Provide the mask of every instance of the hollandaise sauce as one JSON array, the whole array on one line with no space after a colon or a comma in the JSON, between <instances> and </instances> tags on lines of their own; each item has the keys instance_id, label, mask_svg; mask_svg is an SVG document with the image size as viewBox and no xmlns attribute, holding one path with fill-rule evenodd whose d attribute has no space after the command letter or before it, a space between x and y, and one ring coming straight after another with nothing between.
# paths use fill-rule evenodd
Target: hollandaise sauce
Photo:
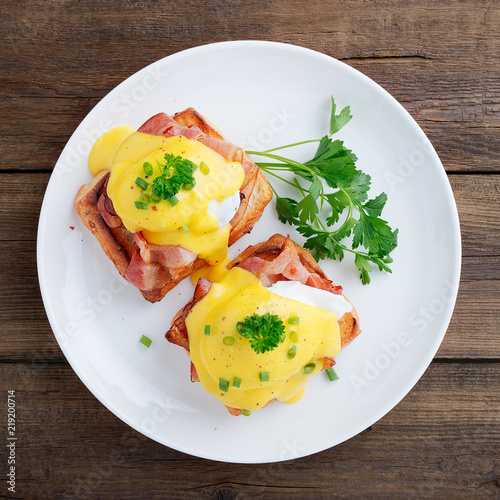
<instances>
[{"instance_id":1,"label":"hollandaise sauce","mask_svg":"<svg viewBox=\"0 0 500 500\"><path fill-rule=\"evenodd\" d=\"M303 394L305 385L308 379L323 368L323 358L333 358L339 353L341 346L337 315L333 312L278 295L261 285L257 277L243 269L235 267L224 273L218 273L218 281L212 284L207 295L195 305L186 319L191 359L195 366L201 383L207 391L228 406L251 412L260 408L273 399L286 402L296 402ZM284 325L284 339L271 351L256 353L247 338L239 334L238 323L254 314L263 315L267 313L278 316Z\"/></svg>"},{"instance_id":2,"label":"hollandaise sauce","mask_svg":"<svg viewBox=\"0 0 500 500\"><path fill-rule=\"evenodd\" d=\"M89 156L89 169L95 174L104 169L110 169L107 193L124 225L132 233L140 231L148 243L162 245L179 245L213 264L221 261L226 255L230 229L229 221L239 208L239 190L244 179L244 171L241 163L229 161L210 148L199 142L182 136L164 137L134 131L129 127L115 127L101 136L96 142ZM161 199L153 193L153 182L164 173L166 154L192 162L194 167L192 175L194 179L189 186L185 185L170 199ZM220 215L221 207L225 213L223 225L217 214L217 207Z\"/></svg>"}]
</instances>

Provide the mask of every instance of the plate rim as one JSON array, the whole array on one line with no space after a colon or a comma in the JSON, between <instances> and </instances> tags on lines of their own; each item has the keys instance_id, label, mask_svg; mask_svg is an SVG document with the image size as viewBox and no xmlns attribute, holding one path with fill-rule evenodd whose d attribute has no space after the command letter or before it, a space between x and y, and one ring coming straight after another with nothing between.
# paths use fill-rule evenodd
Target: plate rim
<instances>
[{"instance_id":1,"label":"plate rim","mask_svg":"<svg viewBox=\"0 0 500 500\"><path fill-rule=\"evenodd\" d=\"M99 105L103 99L110 99L120 92L121 87L138 74L166 61L174 62L179 59L202 53L223 51L227 48L254 47L258 50L264 47L271 47L315 58L329 64L333 64L367 84L377 92L382 92L405 116L407 124L411 126L412 132L424 140L429 147L434 160L442 168L436 169L446 192L446 204L449 208L453 219L453 232L457 240L451 259L455 261L453 275L455 282L451 284L451 298L442 319L442 327L426 350L426 355L418 370L414 372L401 390L368 418L369 424L361 423L345 437L334 444L320 445L308 449L306 453L300 454L296 458L308 456L328 449L347 441L378 421L401 402L426 372L439 348L448 329L453 313L459 289L461 270L462 247L460 225L457 207L449 179L443 165L430 141L416 121L401 103L379 84L355 68L331 56L312 49L289 43L257 40L234 40L206 44L185 49L159 59L131 74L105 95L86 115L72 133L61 152L52 172L44 194L39 216L36 251L38 279L44 307L53 333L59 346L74 372L85 386L104 406L136 431L163 445L194 456L215 461L235 463L271 463L286 460L281 458L258 460L227 459L194 450L187 446L183 447L164 439L160 441L157 436L142 428L112 402L106 399L85 375L58 337L55 314L50 303L46 278L43 263L45 257L43 245L43 237L44 229L48 223L46 199L50 196L56 185L54 173L72 138L92 115L98 112Z\"/></svg>"}]
</instances>

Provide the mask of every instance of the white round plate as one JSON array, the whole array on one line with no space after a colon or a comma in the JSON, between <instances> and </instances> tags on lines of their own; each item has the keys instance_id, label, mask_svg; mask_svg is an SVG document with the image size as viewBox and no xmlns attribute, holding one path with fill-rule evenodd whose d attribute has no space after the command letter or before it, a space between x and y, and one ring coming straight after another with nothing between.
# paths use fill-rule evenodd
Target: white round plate
<instances>
[{"instance_id":1,"label":"white round plate","mask_svg":"<svg viewBox=\"0 0 500 500\"><path fill-rule=\"evenodd\" d=\"M139 71L110 92L85 118L69 140L56 165L45 194L38 231L38 270L42 295L50 323L63 352L80 379L107 408L136 430L167 446L200 457L229 462L260 463L287 460L321 451L347 440L377 421L400 401L423 374L440 345L452 315L460 274L461 248L458 218L452 191L440 161L422 130L398 102L369 78L331 57L303 48L273 42L239 41L202 46L171 55ZM331 383L322 373L309 380L304 398L293 405L275 403L247 418L231 416L222 404L189 379L189 360L182 349L167 342L164 337L174 313L189 300L194 287L187 279L157 304L146 303L137 289L123 280L74 211L73 204L78 188L92 179L87 167L88 152L97 137L112 126L126 124L137 127L157 112L173 113L192 106L216 124L235 144L262 150L310 138L318 138L328 132L331 95L336 99L338 110L349 104L354 118L338 135L359 156L358 168L372 176L372 195L385 191L389 199L383 215L399 233L399 246L393 253L393 274L373 272L371 285L363 286L350 255L341 262L322 262L323 269L334 282L340 284L359 312L363 333L337 356L336 370L341 380ZM272 201L252 232L230 248L230 257L277 232L291 234L300 244L304 241L293 229L278 222ZM138 341L143 333L154 341L149 349Z\"/></svg>"}]
</instances>

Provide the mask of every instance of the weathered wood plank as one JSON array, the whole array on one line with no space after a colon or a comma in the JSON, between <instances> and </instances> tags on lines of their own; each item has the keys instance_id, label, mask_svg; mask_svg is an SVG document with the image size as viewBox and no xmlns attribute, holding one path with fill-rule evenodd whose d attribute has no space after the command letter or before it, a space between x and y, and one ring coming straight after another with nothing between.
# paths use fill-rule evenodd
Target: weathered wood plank
<instances>
[{"instance_id":1,"label":"weathered wood plank","mask_svg":"<svg viewBox=\"0 0 500 500\"><path fill-rule=\"evenodd\" d=\"M411 3L404 7L383 1L363 2L309 1L305 12L301 2L286 0L271 2L209 2L205 7L192 0L172 8L157 6L149 10L147 2L113 1L105 8L96 0L70 6L65 2L50 0L34 8L31 1L17 2L10 0L0 5L4 28L0 34L0 49L14 57L3 58L0 79L0 109L4 118L0 131L1 169L31 169L52 168L71 132L97 102L126 77L159 58L199 44L235 39L272 39L302 45L341 59L373 78L396 97L410 112L429 135L448 171L497 171L500 167L500 82L495 76L500 63L500 9L498 4L485 1L454 2L451 8L441 2Z\"/></svg>"},{"instance_id":2,"label":"weathered wood plank","mask_svg":"<svg viewBox=\"0 0 500 500\"><path fill-rule=\"evenodd\" d=\"M454 315L446 337L438 353L438 357L455 358L500 358L500 342L497 313L500 308L500 243L497 237L497 229L500 225L500 177L484 175L474 176L450 175L457 202L461 220L464 258L460 291ZM3 257L0 261L0 316L2 320L2 335L0 339L0 359L61 359L61 354L47 321L39 291L36 267L35 243L39 209L48 174L31 174L17 175L5 174L0 176L0 251Z\"/></svg>"},{"instance_id":3,"label":"weathered wood plank","mask_svg":"<svg viewBox=\"0 0 500 500\"><path fill-rule=\"evenodd\" d=\"M450 174L449 177L456 200L461 226L464 256L485 256L500 255L500 241L497 236L497 231L500 226L500 177L485 175L456 175ZM0 241L35 241L41 204L50 175L46 174L28 174L22 175L0 174Z\"/></svg>"},{"instance_id":4,"label":"weathered wood plank","mask_svg":"<svg viewBox=\"0 0 500 500\"><path fill-rule=\"evenodd\" d=\"M500 437L500 421L494 409L500 405L499 364L483 363L472 364L434 363L413 390L397 407L371 428L341 445L309 457L268 465L221 464L189 456L162 446L138 434L115 417L86 390L68 365L30 366L0 363L0 385L3 395L9 389L16 389L18 452L17 498L29 498L37 491L37 498L112 498L118 490L121 498L164 498L167 493L169 498L330 498L494 498L499 492L498 471L498 441Z\"/></svg>"},{"instance_id":5,"label":"weathered wood plank","mask_svg":"<svg viewBox=\"0 0 500 500\"><path fill-rule=\"evenodd\" d=\"M46 360L64 359L47 320L40 295L36 270L36 258L34 245L27 246L22 242L0 244L0 251L4 257L0 263L0 317L2 321L2 334L0 338L0 359L21 360L31 359L35 363L42 363ZM463 268L460 289L453 317L444 340L437 354L438 358L500 359L500 333L497 313L500 309L500 265L497 257L469 257L463 259Z\"/></svg>"},{"instance_id":6,"label":"weathered wood plank","mask_svg":"<svg viewBox=\"0 0 500 500\"><path fill-rule=\"evenodd\" d=\"M467 98L463 96L445 97L442 101L403 93L399 91L397 82L390 85L382 85L397 98L416 120L432 142L447 172L498 172L500 168L500 99L496 102L490 103L479 96ZM15 97L2 99L0 90L0 108L4 120L0 127L0 150L2 154L0 170L52 170L66 143L80 122L98 102L98 98L64 97L59 98L47 97ZM471 88L479 88L485 84L481 80L468 80L467 85ZM407 67L401 70L401 79L413 67L409 62ZM500 84L497 80L497 88L489 87L490 91L500 95ZM372 78L381 83L376 74ZM450 93L454 92L450 85Z\"/></svg>"}]
</instances>

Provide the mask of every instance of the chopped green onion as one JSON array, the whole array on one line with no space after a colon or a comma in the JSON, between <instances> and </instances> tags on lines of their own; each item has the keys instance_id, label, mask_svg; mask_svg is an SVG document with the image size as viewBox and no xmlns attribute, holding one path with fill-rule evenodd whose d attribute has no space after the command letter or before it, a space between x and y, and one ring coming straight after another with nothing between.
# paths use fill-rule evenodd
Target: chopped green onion
<instances>
[{"instance_id":1,"label":"chopped green onion","mask_svg":"<svg viewBox=\"0 0 500 500\"><path fill-rule=\"evenodd\" d=\"M211 326L207 324L206 326L205 324L204 331L204 335L210 335Z\"/></svg>"},{"instance_id":2,"label":"chopped green onion","mask_svg":"<svg viewBox=\"0 0 500 500\"><path fill-rule=\"evenodd\" d=\"M223 338L223 341L224 345L229 346L233 345L235 342L235 341L234 337L231 336L227 336Z\"/></svg>"},{"instance_id":3,"label":"chopped green onion","mask_svg":"<svg viewBox=\"0 0 500 500\"><path fill-rule=\"evenodd\" d=\"M288 320L288 324L292 324L295 325L299 324L300 318L298 317L290 317Z\"/></svg>"},{"instance_id":4,"label":"chopped green onion","mask_svg":"<svg viewBox=\"0 0 500 500\"><path fill-rule=\"evenodd\" d=\"M145 190L147 189L149 185L148 182L143 179L139 177L137 177L135 182L141 189Z\"/></svg>"},{"instance_id":5,"label":"chopped green onion","mask_svg":"<svg viewBox=\"0 0 500 500\"><path fill-rule=\"evenodd\" d=\"M151 200L149 195L142 193L140 196L140 200L145 203L148 204L149 204Z\"/></svg>"},{"instance_id":6,"label":"chopped green onion","mask_svg":"<svg viewBox=\"0 0 500 500\"><path fill-rule=\"evenodd\" d=\"M225 392L227 392L229 387L229 381L225 380L226 379L219 378L219 389Z\"/></svg>"},{"instance_id":7,"label":"chopped green onion","mask_svg":"<svg viewBox=\"0 0 500 500\"><path fill-rule=\"evenodd\" d=\"M287 358L289 359L293 359L296 355L296 346L292 346L288 351L287 354Z\"/></svg>"},{"instance_id":8,"label":"chopped green onion","mask_svg":"<svg viewBox=\"0 0 500 500\"><path fill-rule=\"evenodd\" d=\"M209 166L203 161L200 164L200 171L201 171L204 176L205 174L205 176L209 174L210 170Z\"/></svg>"},{"instance_id":9,"label":"chopped green onion","mask_svg":"<svg viewBox=\"0 0 500 500\"><path fill-rule=\"evenodd\" d=\"M238 388L239 388L242 380L240 377L234 377L233 383L233 387Z\"/></svg>"},{"instance_id":10,"label":"chopped green onion","mask_svg":"<svg viewBox=\"0 0 500 500\"><path fill-rule=\"evenodd\" d=\"M265 382L269 381L269 372L265 371L266 372L261 372L259 373L259 377L261 382Z\"/></svg>"},{"instance_id":11,"label":"chopped green onion","mask_svg":"<svg viewBox=\"0 0 500 500\"><path fill-rule=\"evenodd\" d=\"M152 340L147 337L148 336L142 335L140 341L142 344L149 348L151 345L152 344Z\"/></svg>"},{"instance_id":12,"label":"chopped green onion","mask_svg":"<svg viewBox=\"0 0 500 500\"><path fill-rule=\"evenodd\" d=\"M312 373L315 369L316 368L316 364L312 362L305 364L303 371L304 374L308 374Z\"/></svg>"},{"instance_id":13,"label":"chopped green onion","mask_svg":"<svg viewBox=\"0 0 500 500\"><path fill-rule=\"evenodd\" d=\"M249 410L241 409L241 414L244 416L250 416L251 412Z\"/></svg>"},{"instance_id":14,"label":"chopped green onion","mask_svg":"<svg viewBox=\"0 0 500 500\"><path fill-rule=\"evenodd\" d=\"M143 165L143 169L146 175L152 175L153 173L153 167L150 162L145 162Z\"/></svg>"},{"instance_id":15,"label":"chopped green onion","mask_svg":"<svg viewBox=\"0 0 500 500\"><path fill-rule=\"evenodd\" d=\"M189 230L188 226L184 225L185 226L181 226L181 230L185 233L189 231Z\"/></svg>"},{"instance_id":16,"label":"chopped green onion","mask_svg":"<svg viewBox=\"0 0 500 500\"><path fill-rule=\"evenodd\" d=\"M196 184L196 180L194 178L192 182L193 183L185 184L184 183L183 188L185 191L189 191L193 189Z\"/></svg>"},{"instance_id":17,"label":"chopped green onion","mask_svg":"<svg viewBox=\"0 0 500 500\"><path fill-rule=\"evenodd\" d=\"M148 208L147 204L139 201L136 201L134 202L137 209L147 210Z\"/></svg>"},{"instance_id":18,"label":"chopped green onion","mask_svg":"<svg viewBox=\"0 0 500 500\"><path fill-rule=\"evenodd\" d=\"M335 371L333 367L330 367L326 369L325 372L328 377L330 381L338 380L339 378Z\"/></svg>"},{"instance_id":19,"label":"chopped green onion","mask_svg":"<svg viewBox=\"0 0 500 500\"><path fill-rule=\"evenodd\" d=\"M298 341L299 337L298 332L294 330L292 330L289 335L290 341L295 343L296 342Z\"/></svg>"},{"instance_id":20,"label":"chopped green onion","mask_svg":"<svg viewBox=\"0 0 500 500\"><path fill-rule=\"evenodd\" d=\"M170 204L172 207L176 205L179 201L176 195L173 196L167 199L167 200Z\"/></svg>"},{"instance_id":21,"label":"chopped green onion","mask_svg":"<svg viewBox=\"0 0 500 500\"><path fill-rule=\"evenodd\" d=\"M151 195L151 201L154 203L159 203L161 200L161 198L156 195L152 194L154 195Z\"/></svg>"}]
</instances>

